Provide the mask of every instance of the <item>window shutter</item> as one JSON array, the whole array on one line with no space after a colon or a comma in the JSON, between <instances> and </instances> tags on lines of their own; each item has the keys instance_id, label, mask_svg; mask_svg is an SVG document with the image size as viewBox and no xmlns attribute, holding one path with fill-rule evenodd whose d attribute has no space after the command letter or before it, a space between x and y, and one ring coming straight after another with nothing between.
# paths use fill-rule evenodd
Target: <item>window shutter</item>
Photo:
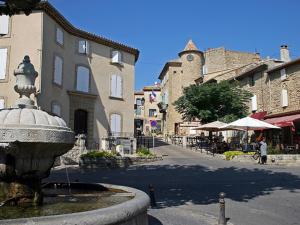
<instances>
[{"instance_id":1,"label":"window shutter","mask_svg":"<svg viewBox=\"0 0 300 225\"><path fill-rule=\"evenodd\" d=\"M123 87L122 82L122 77L121 76L117 76L117 97L120 97L121 99L122 95L122 85Z\"/></svg>"},{"instance_id":2,"label":"window shutter","mask_svg":"<svg viewBox=\"0 0 300 225\"><path fill-rule=\"evenodd\" d=\"M88 54L89 52L89 42L85 40L81 40L77 43L79 43L78 50L79 53L84 54Z\"/></svg>"},{"instance_id":3,"label":"window shutter","mask_svg":"<svg viewBox=\"0 0 300 225\"><path fill-rule=\"evenodd\" d=\"M112 114L111 117L111 124L110 122L111 127L111 131L113 135L117 135L116 134L121 132L121 116L117 114Z\"/></svg>"},{"instance_id":4,"label":"window shutter","mask_svg":"<svg viewBox=\"0 0 300 225\"><path fill-rule=\"evenodd\" d=\"M6 75L7 59L7 49L5 48L1 49L0 50L0 79L5 79Z\"/></svg>"},{"instance_id":5,"label":"window shutter","mask_svg":"<svg viewBox=\"0 0 300 225\"><path fill-rule=\"evenodd\" d=\"M252 104L252 111L257 111L257 96L255 95L251 98Z\"/></svg>"},{"instance_id":6,"label":"window shutter","mask_svg":"<svg viewBox=\"0 0 300 225\"><path fill-rule=\"evenodd\" d=\"M63 31L59 28L57 28L56 31L56 40L59 44L63 45L64 41L64 35Z\"/></svg>"},{"instance_id":7,"label":"window shutter","mask_svg":"<svg viewBox=\"0 0 300 225\"><path fill-rule=\"evenodd\" d=\"M76 90L84 92L89 92L89 81L90 77L89 70L88 68L81 66L80 65L77 69L77 81Z\"/></svg>"},{"instance_id":8,"label":"window shutter","mask_svg":"<svg viewBox=\"0 0 300 225\"><path fill-rule=\"evenodd\" d=\"M63 61L61 57L57 56L55 56L54 73L54 82L57 84L62 85L62 81L63 67Z\"/></svg>"},{"instance_id":9,"label":"window shutter","mask_svg":"<svg viewBox=\"0 0 300 225\"><path fill-rule=\"evenodd\" d=\"M61 106L59 104L53 103L52 106L52 113L53 113L58 116L61 116Z\"/></svg>"},{"instance_id":10,"label":"window shutter","mask_svg":"<svg viewBox=\"0 0 300 225\"><path fill-rule=\"evenodd\" d=\"M111 96L116 97L117 97L117 77L116 75L112 75L111 78Z\"/></svg>"},{"instance_id":11,"label":"window shutter","mask_svg":"<svg viewBox=\"0 0 300 225\"><path fill-rule=\"evenodd\" d=\"M121 63L121 53L118 51L112 51L112 63Z\"/></svg>"},{"instance_id":12,"label":"window shutter","mask_svg":"<svg viewBox=\"0 0 300 225\"><path fill-rule=\"evenodd\" d=\"M288 91L284 89L283 88L281 96L282 98L282 107L287 107L288 105Z\"/></svg>"},{"instance_id":13,"label":"window shutter","mask_svg":"<svg viewBox=\"0 0 300 225\"><path fill-rule=\"evenodd\" d=\"M286 71L285 69L281 69L280 72L281 76L281 80L285 80L287 78Z\"/></svg>"},{"instance_id":14,"label":"window shutter","mask_svg":"<svg viewBox=\"0 0 300 225\"><path fill-rule=\"evenodd\" d=\"M0 35L7 35L9 32L9 16L5 15L1 15L3 16L0 16Z\"/></svg>"},{"instance_id":15,"label":"window shutter","mask_svg":"<svg viewBox=\"0 0 300 225\"><path fill-rule=\"evenodd\" d=\"M207 68L206 64L205 66L204 64L202 68L203 72L202 70L204 76L205 75L208 73Z\"/></svg>"},{"instance_id":16,"label":"window shutter","mask_svg":"<svg viewBox=\"0 0 300 225\"><path fill-rule=\"evenodd\" d=\"M119 133L121 132L121 116L117 114L116 115L116 132Z\"/></svg>"},{"instance_id":17,"label":"window shutter","mask_svg":"<svg viewBox=\"0 0 300 225\"><path fill-rule=\"evenodd\" d=\"M5 107L5 103L4 99L0 99L0 109L4 109Z\"/></svg>"}]
</instances>

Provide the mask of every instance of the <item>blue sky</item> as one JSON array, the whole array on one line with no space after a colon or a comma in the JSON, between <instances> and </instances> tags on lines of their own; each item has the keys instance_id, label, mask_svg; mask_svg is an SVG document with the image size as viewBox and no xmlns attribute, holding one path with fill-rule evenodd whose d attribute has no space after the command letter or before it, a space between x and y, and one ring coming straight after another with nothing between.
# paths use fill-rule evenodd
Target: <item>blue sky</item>
<instances>
[{"instance_id":1,"label":"blue sky","mask_svg":"<svg viewBox=\"0 0 300 225\"><path fill-rule=\"evenodd\" d=\"M292 58L300 58L300 0L174 0L86 0L82 1L66 0L49 0L74 26L139 49L140 57L136 65L136 89L140 89L144 86L154 84L163 66L168 60L176 58L178 53L182 50L188 40L192 39L200 50L223 46L227 49L251 52L259 51L264 56L279 57L279 48L281 44L287 44L290 49Z\"/></svg>"}]
</instances>

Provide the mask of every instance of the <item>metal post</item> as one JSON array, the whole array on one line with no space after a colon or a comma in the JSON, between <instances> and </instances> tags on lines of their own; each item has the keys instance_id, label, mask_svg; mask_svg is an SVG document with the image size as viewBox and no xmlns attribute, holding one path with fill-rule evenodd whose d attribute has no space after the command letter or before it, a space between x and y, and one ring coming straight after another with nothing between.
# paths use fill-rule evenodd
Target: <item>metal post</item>
<instances>
[{"instance_id":1,"label":"metal post","mask_svg":"<svg viewBox=\"0 0 300 225\"><path fill-rule=\"evenodd\" d=\"M218 225L226 225L225 210L225 193L223 192L222 191L219 195L219 199L220 209L219 216Z\"/></svg>"}]
</instances>

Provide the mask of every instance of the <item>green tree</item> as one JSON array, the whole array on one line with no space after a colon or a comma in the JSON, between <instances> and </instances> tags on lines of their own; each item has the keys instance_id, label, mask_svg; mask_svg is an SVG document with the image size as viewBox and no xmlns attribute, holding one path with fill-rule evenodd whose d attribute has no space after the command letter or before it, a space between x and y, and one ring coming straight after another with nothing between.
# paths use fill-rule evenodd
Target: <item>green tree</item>
<instances>
[{"instance_id":1,"label":"green tree","mask_svg":"<svg viewBox=\"0 0 300 225\"><path fill-rule=\"evenodd\" d=\"M235 120L243 117L247 115L248 109L247 103L248 103L252 94L249 92L241 88L235 83L231 83L227 81L222 81L219 83L206 83L199 85L192 85L184 89L183 94L178 100L173 103L176 109L182 116L186 120L190 120L195 117L199 119L204 123L212 122L217 120L225 122L231 122Z\"/></svg>"}]
</instances>

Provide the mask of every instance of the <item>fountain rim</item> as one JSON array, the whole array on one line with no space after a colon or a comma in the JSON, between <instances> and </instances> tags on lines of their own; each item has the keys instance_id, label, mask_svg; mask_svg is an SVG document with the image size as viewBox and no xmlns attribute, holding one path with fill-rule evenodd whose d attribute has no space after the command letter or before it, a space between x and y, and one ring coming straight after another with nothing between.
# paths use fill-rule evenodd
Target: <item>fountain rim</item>
<instances>
[{"instance_id":1,"label":"fountain rim","mask_svg":"<svg viewBox=\"0 0 300 225\"><path fill-rule=\"evenodd\" d=\"M93 183L92 184L99 185L112 189L119 189L123 191L129 192L134 194L134 198L119 204L104 208L81 212L65 214L39 217L22 218L16 219L0 220L0 223L4 225L9 225L26 224L30 222L34 224L44 225L57 224L80 224L93 225L91 224L103 225L120 223L131 219L147 211L148 207L149 209L150 201L149 196L144 192L137 189L125 186L101 183ZM84 183L80 182L78 183L85 184L91 184L91 183Z\"/></svg>"}]
</instances>

